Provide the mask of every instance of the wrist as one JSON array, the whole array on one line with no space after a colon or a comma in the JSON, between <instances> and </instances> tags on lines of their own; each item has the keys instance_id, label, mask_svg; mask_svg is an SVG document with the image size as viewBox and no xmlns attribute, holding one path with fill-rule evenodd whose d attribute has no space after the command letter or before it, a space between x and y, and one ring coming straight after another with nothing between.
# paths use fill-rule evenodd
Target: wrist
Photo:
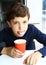
<instances>
[{"instance_id":1,"label":"wrist","mask_svg":"<svg viewBox=\"0 0 46 65\"><path fill-rule=\"evenodd\" d=\"M13 47L8 47L7 50L7 55L11 56L11 52Z\"/></svg>"},{"instance_id":2,"label":"wrist","mask_svg":"<svg viewBox=\"0 0 46 65\"><path fill-rule=\"evenodd\" d=\"M43 56L41 52L37 51L35 51L41 58Z\"/></svg>"},{"instance_id":3,"label":"wrist","mask_svg":"<svg viewBox=\"0 0 46 65\"><path fill-rule=\"evenodd\" d=\"M4 47L1 52L0 55L3 54L10 55L12 47Z\"/></svg>"},{"instance_id":4,"label":"wrist","mask_svg":"<svg viewBox=\"0 0 46 65\"><path fill-rule=\"evenodd\" d=\"M2 53L1 53L3 49L1 46L0 51L0 55L2 55Z\"/></svg>"},{"instance_id":5,"label":"wrist","mask_svg":"<svg viewBox=\"0 0 46 65\"><path fill-rule=\"evenodd\" d=\"M6 47L4 47L1 52L1 54L7 54L7 52Z\"/></svg>"}]
</instances>

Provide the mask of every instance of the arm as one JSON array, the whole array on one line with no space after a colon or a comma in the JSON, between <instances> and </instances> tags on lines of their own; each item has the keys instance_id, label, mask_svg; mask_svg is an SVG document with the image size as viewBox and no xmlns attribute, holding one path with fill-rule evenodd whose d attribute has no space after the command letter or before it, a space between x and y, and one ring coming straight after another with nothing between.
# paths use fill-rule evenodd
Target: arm
<instances>
[{"instance_id":1,"label":"arm","mask_svg":"<svg viewBox=\"0 0 46 65\"><path fill-rule=\"evenodd\" d=\"M21 52L13 47L4 47L1 52L1 54L9 55L10 56L15 58L16 57L22 57L23 55Z\"/></svg>"},{"instance_id":2,"label":"arm","mask_svg":"<svg viewBox=\"0 0 46 65\"><path fill-rule=\"evenodd\" d=\"M44 46L44 47L38 50L27 57L24 61L25 64L29 64L30 65L31 64L32 65L36 64L41 57L46 55L46 34L44 34L35 27L32 25L32 31L34 38L35 39L39 42L45 45Z\"/></svg>"},{"instance_id":3,"label":"arm","mask_svg":"<svg viewBox=\"0 0 46 65\"><path fill-rule=\"evenodd\" d=\"M35 39L39 42L43 44L45 47L46 45L46 34L45 34L38 29L34 26L32 27L33 29L34 39Z\"/></svg>"},{"instance_id":4,"label":"arm","mask_svg":"<svg viewBox=\"0 0 46 65\"><path fill-rule=\"evenodd\" d=\"M35 52L31 54L25 59L23 63L29 65L33 65L37 64L37 63L42 56L42 54L38 51L36 52Z\"/></svg>"},{"instance_id":5,"label":"arm","mask_svg":"<svg viewBox=\"0 0 46 65\"><path fill-rule=\"evenodd\" d=\"M12 47L4 47L1 52L1 54L5 54L8 55L6 54L10 55Z\"/></svg>"},{"instance_id":6,"label":"arm","mask_svg":"<svg viewBox=\"0 0 46 65\"><path fill-rule=\"evenodd\" d=\"M4 30L0 31L0 56L1 54L2 49L6 46L4 42L4 35L3 31Z\"/></svg>"},{"instance_id":7,"label":"arm","mask_svg":"<svg viewBox=\"0 0 46 65\"><path fill-rule=\"evenodd\" d=\"M36 39L36 40L44 45L44 47L38 50L41 54L42 52L43 57L44 56L46 55L46 34L43 33L34 26L32 26L34 35L34 39Z\"/></svg>"}]
</instances>

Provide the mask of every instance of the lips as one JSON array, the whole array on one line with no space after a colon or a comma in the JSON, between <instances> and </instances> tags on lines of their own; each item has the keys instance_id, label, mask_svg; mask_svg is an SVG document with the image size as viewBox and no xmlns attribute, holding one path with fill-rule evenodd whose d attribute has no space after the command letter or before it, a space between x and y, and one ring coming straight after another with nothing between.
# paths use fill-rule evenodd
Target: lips
<instances>
[{"instance_id":1,"label":"lips","mask_svg":"<svg viewBox=\"0 0 46 65\"><path fill-rule=\"evenodd\" d=\"M24 35L25 32L23 31L18 31L17 33L20 35Z\"/></svg>"}]
</instances>

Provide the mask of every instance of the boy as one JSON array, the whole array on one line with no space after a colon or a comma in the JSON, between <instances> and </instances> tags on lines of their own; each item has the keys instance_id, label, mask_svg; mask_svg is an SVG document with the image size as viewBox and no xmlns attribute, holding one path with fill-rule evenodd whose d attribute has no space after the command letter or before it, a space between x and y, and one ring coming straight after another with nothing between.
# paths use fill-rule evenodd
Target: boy
<instances>
[{"instance_id":1,"label":"boy","mask_svg":"<svg viewBox=\"0 0 46 65\"><path fill-rule=\"evenodd\" d=\"M46 35L41 32L34 26L30 24L29 24L28 20L29 22L30 14L28 8L24 5L20 3L15 3L17 4L12 4L10 8L9 8L5 14L6 16L7 25L8 23L9 27L6 28L1 31L0 32L0 45L2 41L3 42L4 40L5 44L5 46L4 48L2 44L2 47L0 49L0 53L2 54L6 54L12 57L21 57L22 55L22 53L15 49L14 46L14 40L18 39L22 39L20 38L25 39L26 39L27 42L26 47L27 50L35 49L35 45L33 41L33 39L35 39L41 43L45 44L43 45L45 46L41 49L35 52L29 56L25 59L24 63L28 64L32 64L33 65L34 63L35 65L38 60L38 58L42 58L41 57L46 55ZM34 57L35 57L35 58L34 59Z\"/></svg>"}]
</instances>

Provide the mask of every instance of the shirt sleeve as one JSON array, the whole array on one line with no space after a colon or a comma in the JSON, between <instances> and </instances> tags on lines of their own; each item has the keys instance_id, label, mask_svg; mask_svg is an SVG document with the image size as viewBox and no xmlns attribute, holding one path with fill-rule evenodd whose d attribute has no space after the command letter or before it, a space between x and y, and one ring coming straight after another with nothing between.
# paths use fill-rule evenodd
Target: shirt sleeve
<instances>
[{"instance_id":1,"label":"shirt sleeve","mask_svg":"<svg viewBox=\"0 0 46 65\"><path fill-rule=\"evenodd\" d=\"M4 35L3 31L0 31L0 53L5 46L4 39Z\"/></svg>"},{"instance_id":2,"label":"shirt sleeve","mask_svg":"<svg viewBox=\"0 0 46 65\"><path fill-rule=\"evenodd\" d=\"M37 51L41 52L39 53L42 53L43 57L46 56L46 46L45 46Z\"/></svg>"},{"instance_id":3,"label":"shirt sleeve","mask_svg":"<svg viewBox=\"0 0 46 65\"><path fill-rule=\"evenodd\" d=\"M34 39L35 39L39 42L45 46L46 46L46 34L45 34L38 29L34 26L33 25L33 29Z\"/></svg>"},{"instance_id":4,"label":"shirt sleeve","mask_svg":"<svg viewBox=\"0 0 46 65\"><path fill-rule=\"evenodd\" d=\"M44 45L44 47L38 50L38 51L42 53L43 56L46 56L46 34L45 34L38 29L34 26L32 25L33 32L34 38L35 39L39 42Z\"/></svg>"},{"instance_id":5,"label":"shirt sleeve","mask_svg":"<svg viewBox=\"0 0 46 65\"><path fill-rule=\"evenodd\" d=\"M4 32L2 31L4 30L0 31L0 43L3 42L4 36Z\"/></svg>"}]
</instances>

